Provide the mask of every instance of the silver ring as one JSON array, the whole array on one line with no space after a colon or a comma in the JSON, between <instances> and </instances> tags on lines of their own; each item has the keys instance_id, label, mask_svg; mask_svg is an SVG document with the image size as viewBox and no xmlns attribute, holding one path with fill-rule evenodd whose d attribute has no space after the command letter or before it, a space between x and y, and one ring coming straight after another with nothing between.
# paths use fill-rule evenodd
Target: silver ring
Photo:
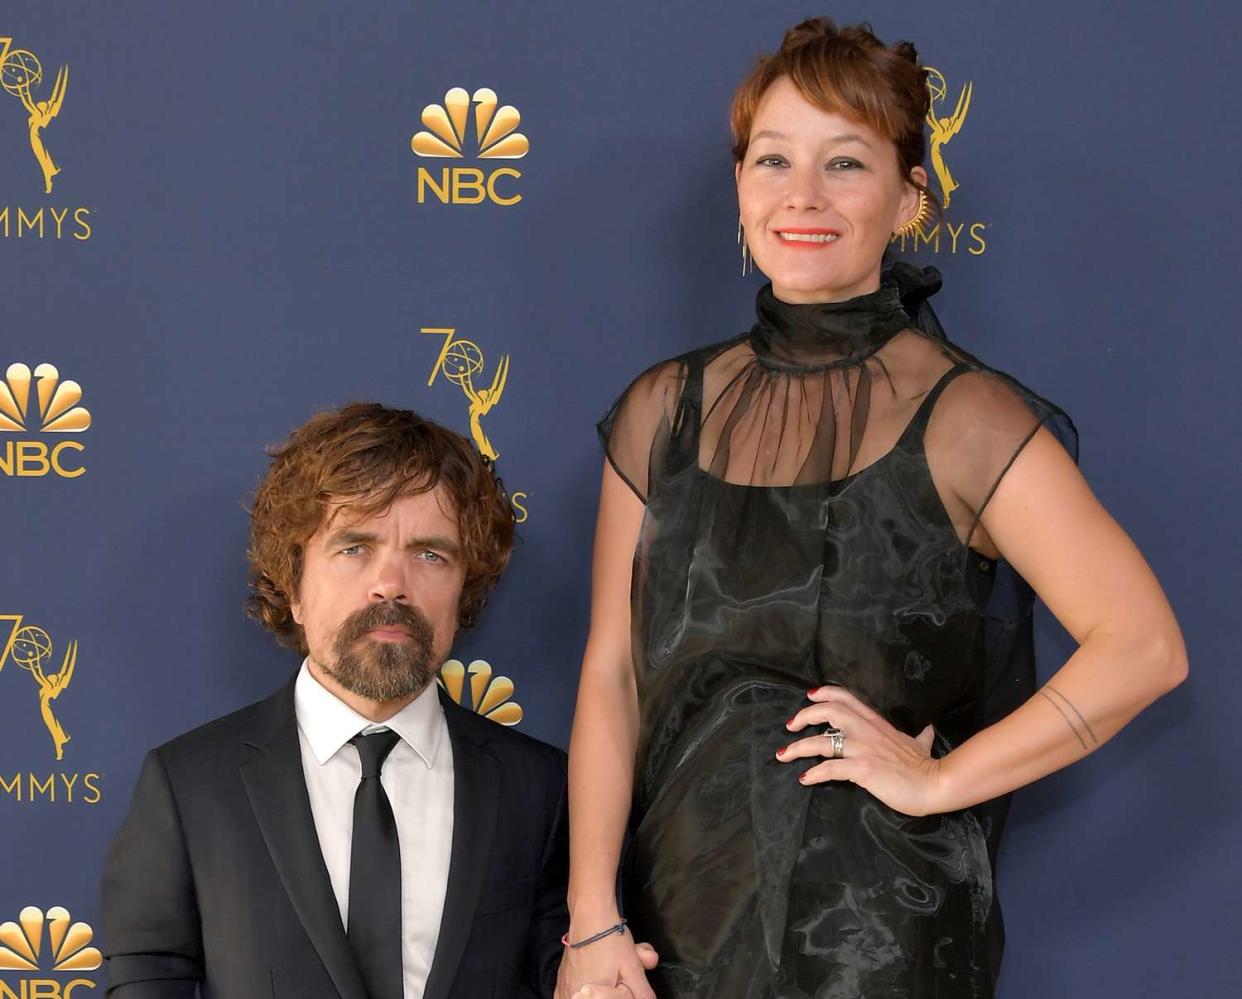
<instances>
[{"instance_id":1,"label":"silver ring","mask_svg":"<svg viewBox=\"0 0 1242 999\"><path fill-rule=\"evenodd\" d=\"M844 751L845 733L839 729L833 728L824 732L824 735L831 740L832 752L832 759L840 759L844 758Z\"/></svg>"}]
</instances>

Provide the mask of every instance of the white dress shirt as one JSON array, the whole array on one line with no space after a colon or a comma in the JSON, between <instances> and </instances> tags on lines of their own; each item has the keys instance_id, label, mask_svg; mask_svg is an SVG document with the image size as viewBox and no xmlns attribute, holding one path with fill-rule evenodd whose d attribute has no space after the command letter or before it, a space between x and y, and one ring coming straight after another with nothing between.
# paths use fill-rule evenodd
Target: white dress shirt
<instances>
[{"instance_id":1,"label":"white dress shirt","mask_svg":"<svg viewBox=\"0 0 1242 999\"><path fill-rule=\"evenodd\" d=\"M452 747L434 683L382 726L374 725L327 690L312 676L305 661L295 683L295 706L304 775L320 847L339 908L343 927L347 926L354 798L362 775L358 752L348 741L360 733L390 729L401 737L382 766L381 782L395 815L401 856L402 963L405 999L422 998L438 939L445 898L452 845L454 792Z\"/></svg>"}]
</instances>

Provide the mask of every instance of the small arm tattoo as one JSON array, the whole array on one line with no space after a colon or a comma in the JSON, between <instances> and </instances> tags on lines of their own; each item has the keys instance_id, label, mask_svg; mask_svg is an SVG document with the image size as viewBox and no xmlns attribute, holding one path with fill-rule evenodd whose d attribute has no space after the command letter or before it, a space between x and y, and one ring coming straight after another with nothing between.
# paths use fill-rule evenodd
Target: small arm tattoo
<instances>
[{"instance_id":1,"label":"small arm tattoo","mask_svg":"<svg viewBox=\"0 0 1242 999\"><path fill-rule=\"evenodd\" d=\"M1090 725L1084 717L1067 697L1058 690L1047 683L1044 689L1055 695L1070 708L1070 709L1078 719L1090 738L1093 744L1099 745L1099 740Z\"/></svg>"},{"instance_id":2,"label":"small arm tattoo","mask_svg":"<svg viewBox=\"0 0 1242 999\"><path fill-rule=\"evenodd\" d=\"M1038 692L1058 710L1082 745L1084 749L1091 750L1083 735L1084 731L1093 745L1098 746L1099 740L1090 725L1069 699L1059 691L1047 684Z\"/></svg>"}]
</instances>

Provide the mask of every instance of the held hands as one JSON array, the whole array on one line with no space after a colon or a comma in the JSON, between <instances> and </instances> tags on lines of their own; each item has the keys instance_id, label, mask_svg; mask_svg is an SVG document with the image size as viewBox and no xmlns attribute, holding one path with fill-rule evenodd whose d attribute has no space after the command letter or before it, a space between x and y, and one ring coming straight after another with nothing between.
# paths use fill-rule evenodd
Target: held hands
<instances>
[{"instance_id":1,"label":"held hands","mask_svg":"<svg viewBox=\"0 0 1242 999\"><path fill-rule=\"evenodd\" d=\"M628 932L601 939L582 948L565 947L555 992L555 999L656 999L647 982L645 972L655 968L659 960L657 953L648 943L636 943Z\"/></svg>"},{"instance_id":2,"label":"held hands","mask_svg":"<svg viewBox=\"0 0 1242 999\"><path fill-rule=\"evenodd\" d=\"M776 751L777 759L784 764L810 758L817 762L798 777L806 787L833 781L849 781L865 789L892 809L914 817L936 813L939 787L940 761L930 756L935 732L930 724L914 739L895 729L884 718L843 687L828 685L808 692L812 704L795 714L785 726L790 733L799 733L813 725L829 725L844 736L834 739L841 749L840 758L834 758L834 740L832 733L808 735Z\"/></svg>"}]
</instances>

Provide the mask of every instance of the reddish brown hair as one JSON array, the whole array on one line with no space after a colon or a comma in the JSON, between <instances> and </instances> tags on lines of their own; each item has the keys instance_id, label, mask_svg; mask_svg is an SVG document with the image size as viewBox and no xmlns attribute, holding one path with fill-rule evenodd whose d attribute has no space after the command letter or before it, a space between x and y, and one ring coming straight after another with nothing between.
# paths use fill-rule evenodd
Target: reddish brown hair
<instances>
[{"instance_id":1,"label":"reddish brown hair","mask_svg":"<svg viewBox=\"0 0 1242 999\"><path fill-rule=\"evenodd\" d=\"M248 615L269 629L282 643L306 652L304 630L294 621L290 604L299 591L306 543L323 524L330 506L365 517L383 512L402 495L424 493L441 485L452 504L462 542L466 574L457 614L462 628L473 625L509 559L514 533L514 515L502 485L479 453L464 438L408 410L389 409L374 403L359 403L317 414L296 430L284 444L268 449L272 462L252 501L251 516Z\"/></svg>"},{"instance_id":2,"label":"reddish brown hair","mask_svg":"<svg viewBox=\"0 0 1242 999\"><path fill-rule=\"evenodd\" d=\"M829 18L809 18L787 32L777 53L762 57L736 90L731 109L734 158L740 163L747 153L755 113L764 94L779 79L788 78L810 104L863 124L895 144L901 174L928 196L933 206L939 205L931 191L909 178L911 169L923 163L926 145L923 126L929 109L927 75L914 46L907 41L885 46L866 24L838 28Z\"/></svg>"}]
</instances>

